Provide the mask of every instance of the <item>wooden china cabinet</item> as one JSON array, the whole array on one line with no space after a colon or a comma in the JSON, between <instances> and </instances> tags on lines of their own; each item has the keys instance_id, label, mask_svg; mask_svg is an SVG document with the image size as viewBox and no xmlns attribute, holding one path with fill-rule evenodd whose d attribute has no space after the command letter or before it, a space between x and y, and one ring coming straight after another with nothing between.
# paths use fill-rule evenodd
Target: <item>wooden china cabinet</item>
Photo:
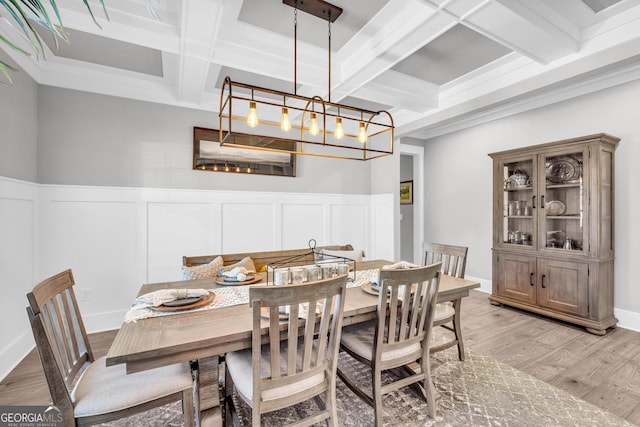
<instances>
[{"instance_id":1,"label":"wooden china cabinet","mask_svg":"<svg viewBox=\"0 0 640 427\"><path fill-rule=\"evenodd\" d=\"M613 313L614 287L614 151L620 138L605 134L598 134L490 154L493 161L493 285L490 300L494 305L504 304L584 326L591 333L604 335L607 328L616 326L617 321Z\"/></svg>"}]
</instances>

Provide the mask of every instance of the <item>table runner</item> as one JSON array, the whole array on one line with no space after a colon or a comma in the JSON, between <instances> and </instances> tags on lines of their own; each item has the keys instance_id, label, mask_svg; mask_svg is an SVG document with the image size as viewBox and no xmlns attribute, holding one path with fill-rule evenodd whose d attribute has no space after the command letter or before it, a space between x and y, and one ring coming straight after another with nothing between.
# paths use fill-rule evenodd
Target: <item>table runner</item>
<instances>
[{"instance_id":1,"label":"table runner","mask_svg":"<svg viewBox=\"0 0 640 427\"><path fill-rule=\"evenodd\" d=\"M243 286L231 286L222 288L208 289L211 292L215 294L215 298L214 302L206 306L191 310L175 311L170 312L155 310L151 308L139 308L131 307L125 315L124 322L129 323L148 318L182 314L244 304L249 304L249 287L253 285L245 285ZM349 288L361 286L364 282L375 280L378 275L378 269L370 269L356 272L355 280L348 282L347 287ZM271 286L271 281L266 284Z\"/></svg>"}]
</instances>

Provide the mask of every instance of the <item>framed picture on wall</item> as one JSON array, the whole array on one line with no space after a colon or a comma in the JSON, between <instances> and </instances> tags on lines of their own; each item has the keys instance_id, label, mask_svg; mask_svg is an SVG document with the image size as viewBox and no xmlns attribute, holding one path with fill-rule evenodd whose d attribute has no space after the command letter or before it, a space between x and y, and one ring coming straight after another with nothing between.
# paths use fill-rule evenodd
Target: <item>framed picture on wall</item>
<instances>
[{"instance_id":1,"label":"framed picture on wall","mask_svg":"<svg viewBox=\"0 0 640 427\"><path fill-rule=\"evenodd\" d=\"M400 204L413 204L413 181L404 181L400 183Z\"/></svg>"}]
</instances>

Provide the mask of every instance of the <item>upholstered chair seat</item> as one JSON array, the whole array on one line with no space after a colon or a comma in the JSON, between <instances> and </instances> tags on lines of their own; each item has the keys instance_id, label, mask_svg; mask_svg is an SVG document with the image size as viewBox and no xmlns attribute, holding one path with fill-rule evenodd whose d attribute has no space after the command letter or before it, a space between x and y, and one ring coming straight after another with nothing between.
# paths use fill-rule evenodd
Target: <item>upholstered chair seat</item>
<instances>
[{"instance_id":1,"label":"upholstered chair seat","mask_svg":"<svg viewBox=\"0 0 640 427\"><path fill-rule=\"evenodd\" d=\"M140 404L154 401L192 387L191 371L188 364L177 364L166 367L153 369L131 374L126 374L125 365L121 364L109 367L105 366L105 358L101 357L94 361L81 376L71 393L72 400L74 404L74 414L76 418L87 417L121 411Z\"/></svg>"}]
</instances>

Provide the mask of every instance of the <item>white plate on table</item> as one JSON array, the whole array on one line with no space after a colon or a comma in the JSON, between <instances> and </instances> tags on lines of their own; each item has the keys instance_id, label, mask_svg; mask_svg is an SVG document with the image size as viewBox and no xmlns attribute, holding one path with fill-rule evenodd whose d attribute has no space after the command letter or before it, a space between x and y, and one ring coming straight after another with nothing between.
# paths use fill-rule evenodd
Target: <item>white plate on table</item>
<instances>
[{"instance_id":1,"label":"white plate on table","mask_svg":"<svg viewBox=\"0 0 640 427\"><path fill-rule=\"evenodd\" d=\"M169 312L189 310L206 306L214 302L217 294L210 292L208 294L201 297L192 297L180 299L174 301L168 302L156 307L151 307L153 310Z\"/></svg>"}]
</instances>

